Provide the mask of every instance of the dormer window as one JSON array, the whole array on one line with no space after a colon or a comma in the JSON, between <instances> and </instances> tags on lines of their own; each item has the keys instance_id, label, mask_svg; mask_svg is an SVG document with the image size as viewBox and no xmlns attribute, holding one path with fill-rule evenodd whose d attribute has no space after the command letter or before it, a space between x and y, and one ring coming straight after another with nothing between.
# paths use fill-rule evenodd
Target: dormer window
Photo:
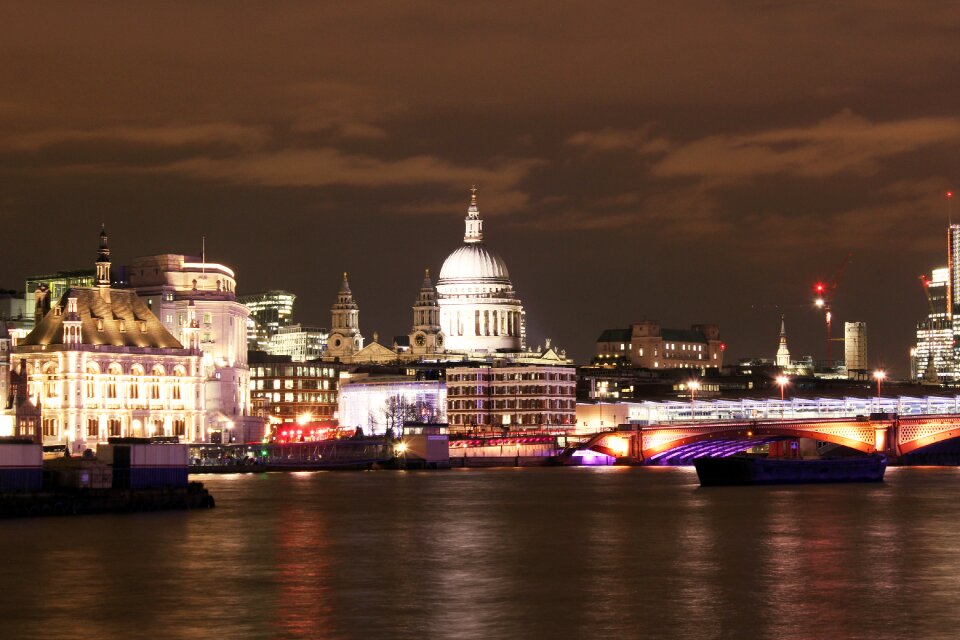
<instances>
[{"instance_id":1,"label":"dormer window","mask_svg":"<svg viewBox=\"0 0 960 640\"><path fill-rule=\"evenodd\" d=\"M139 322L141 334L142 333L146 333L147 329L147 325L146 321L141 321Z\"/></svg>"},{"instance_id":2,"label":"dormer window","mask_svg":"<svg viewBox=\"0 0 960 640\"><path fill-rule=\"evenodd\" d=\"M125 332L125 323L123 319L120 319L119 322L119 331L121 332Z\"/></svg>"},{"instance_id":3,"label":"dormer window","mask_svg":"<svg viewBox=\"0 0 960 640\"><path fill-rule=\"evenodd\" d=\"M104 327L102 318L97 318L97 330L99 331L103 331Z\"/></svg>"}]
</instances>

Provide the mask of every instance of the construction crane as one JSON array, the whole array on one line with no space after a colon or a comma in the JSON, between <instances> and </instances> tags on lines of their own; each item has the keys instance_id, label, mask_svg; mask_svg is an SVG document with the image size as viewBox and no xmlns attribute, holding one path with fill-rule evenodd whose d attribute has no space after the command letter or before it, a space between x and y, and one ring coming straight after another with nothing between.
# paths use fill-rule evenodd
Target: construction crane
<instances>
[{"instance_id":1,"label":"construction crane","mask_svg":"<svg viewBox=\"0 0 960 640\"><path fill-rule=\"evenodd\" d=\"M833 361L832 354L832 314L831 307L840 282L851 259L853 253L848 253L838 268L830 279L817 281L814 286L815 305L824 311L826 331L826 358L828 367L832 366Z\"/></svg>"}]
</instances>

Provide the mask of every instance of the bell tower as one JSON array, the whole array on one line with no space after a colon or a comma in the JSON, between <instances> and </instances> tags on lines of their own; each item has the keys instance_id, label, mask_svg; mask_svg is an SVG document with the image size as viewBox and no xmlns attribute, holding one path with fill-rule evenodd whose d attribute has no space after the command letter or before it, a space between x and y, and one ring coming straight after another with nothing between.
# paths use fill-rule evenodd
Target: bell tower
<instances>
[{"instance_id":1,"label":"bell tower","mask_svg":"<svg viewBox=\"0 0 960 640\"><path fill-rule=\"evenodd\" d=\"M363 348L363 338L359 330L359 307L353 297L348 280L348 274L344 272L336 303L331 307L331 327L325 353L326 357L348 357L355 353Z\"/></svg>"},{"instance_id":2,"label":"bell tower","mask_svg":"<svg viewBox=\"0 0 960 640\"><path fill-rule=\"evenodd\" d=\"M440 312L437 291L430 277L429 269L426 269L420 291L413 307L413 326L410 335L410 346L412 354L421 355L435 353L440 353L444 351L444 337L440 324Z\"/></svg>"}]
</instances>

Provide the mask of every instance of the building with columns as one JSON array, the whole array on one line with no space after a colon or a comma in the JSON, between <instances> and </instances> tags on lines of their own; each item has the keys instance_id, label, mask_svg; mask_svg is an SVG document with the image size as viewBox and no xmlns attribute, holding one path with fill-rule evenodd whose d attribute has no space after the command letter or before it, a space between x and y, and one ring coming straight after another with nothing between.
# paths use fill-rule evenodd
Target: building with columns
<instances>
[{"instance_id":1,"label":"building with columns","mask_svg":"<svg viewBox=\"0 0 960 640\"><path fill-rule=\"evenodd\" d=\"M176 335L187 320L188 311L192 309L198 323L204 385L207 433L213 441L256 441L262 437L262 421L252 418L250 403L250 374L247 362L247 336L249 308L237 300L235 274L229 267L197 257L178 254L163 254L135 258L126 269L129 285L172 335Z\"/></svg>"},{"instance_id":2,"label":"building with columns","mask_svg":"<svg viewBox=\"0 0 960 640\"><path fill-rule=\"evenodd\" d=\"M200 325L192 304L185 311L178 341L135 291L110 287L110 255L106 232L101 232L95 287L70 287L36 326L13 350L12 361L26 381L27 404L40 413L40 432L15 434L38 439L46 445L63 444L75 453L111 437L140 436L176 436L193 443L206 440L206 420Z\"/></svg>"},{"instance_id":3,"label":"building with columns","mask_svg":"<svg viewBox=\"0 0 960 640\"><path fill-rule=\"evenodd\" d=\"M484 244L483 222L478 209L477 189L473 187L466 217L463 244L449 255L441 268L437 285L440 326L446 337L446 349L450 351L472 353L519 352L525 348L525 319L523 307L515 292L504 260Z\"/></svg>"}]
</instances>

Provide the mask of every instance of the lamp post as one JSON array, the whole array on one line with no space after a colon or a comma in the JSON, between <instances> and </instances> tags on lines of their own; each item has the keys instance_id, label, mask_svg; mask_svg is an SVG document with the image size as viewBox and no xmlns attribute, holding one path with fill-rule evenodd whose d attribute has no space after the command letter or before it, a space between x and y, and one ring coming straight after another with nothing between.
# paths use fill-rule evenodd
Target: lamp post
<instances>
[{"instance_id":1,"label":"lamp post","mask_svg":"<svg viewBox=\"0 0 960 640\"><path fill-rule=\"evenodd\" d=\"M785 387L789 382L789 378L784 375L778 375L775 380L780 389L781 401L781 417L783 420L785 413L785 409L784 405L785 397Z\"/></svg>"},{"instance_id":2,"label":"lamp post","mask_svg":"<svg viewBox=\"0 0 960 640\"><path fill-rule=\"evenodd\" d=\"M696 421L695 409L695 405L696 391L700 389L700 384L698 380L692 380L687 383L688 390L689 388L691 395L691 419Z\"/></svg>"},{"instance_id":3,"label":"lamp post","mask_svg":"<svg viewBox=\"0 0 960 640\"><path fill-rule=\"evenodd\" d=\"M882 370L876 370L873 375L876 380L877 384L877 407L878 413L881 409L880 403L881 401L881 385L886 376L886 372Z\"/></svg>"}]
</instances>

